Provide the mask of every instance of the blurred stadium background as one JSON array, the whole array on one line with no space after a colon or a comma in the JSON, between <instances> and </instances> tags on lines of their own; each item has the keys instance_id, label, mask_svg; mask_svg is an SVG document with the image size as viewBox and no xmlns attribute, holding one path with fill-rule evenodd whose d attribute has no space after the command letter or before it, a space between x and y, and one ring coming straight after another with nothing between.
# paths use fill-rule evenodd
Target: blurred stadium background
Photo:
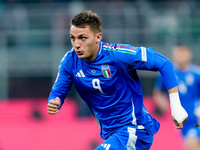
<instances>
[{"instance_id":1,"label":"blurred stadium background","mask_svg":"<svg viewBox=\"0 0 200 150\"><path fill-rule=\"evenodd\" d=\"M90 0L80 1L68 0L0 0L0 111L0 150L38 150L43 149L53 150L58 149L62 150L66 149L73 150L93 150L101 141L97 125L90 112L77 94L74 87L68 97L64 107L57 116L48 116L46 109L46 101L52 85L56 77L59 63L64 54L71 49L69 34L69 22L71 17L80 12L89 9L97 13L101 16L103 23L103 41L110 42L130 44L136 46L154 47L155 51L159 52L170 58L171 47L178 43L183 43L188 45L192 50L194 55L193 62L200 65L200 55L199 51L200 43L200 2L191 0L168 1L162 0L134 0L106 1L98 0L94 1ZM165 117L157 118L161 123L161 129L156 137L151 150L183 149L181 138L179 134L173 126L169 112ZM152 72L138 71L141 81L145 98L145 104L148 110L153 113L153 106L151 98L152 90L157 73Z\"/></svg>"}]
</instances>

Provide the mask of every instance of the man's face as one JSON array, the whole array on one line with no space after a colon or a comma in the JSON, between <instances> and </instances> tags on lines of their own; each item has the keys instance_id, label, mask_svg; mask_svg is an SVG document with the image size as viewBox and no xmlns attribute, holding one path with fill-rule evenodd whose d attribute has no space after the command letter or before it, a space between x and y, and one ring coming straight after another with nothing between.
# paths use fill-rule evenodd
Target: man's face
<instances>
[{"instance_id":1,"label":"man's face","mask_svg":"<svg viewBox=\"0 0 200 150\"><path fill-rule=\"evenodd\" d=\"M183 68L187 67L187 66L190 62L192 58L192 56L190 50L185 47L181 46L177 46L179 47L175 47L173 50L173 58L174 62L178 64L179 66L179 67Z\"/></svg>"},{"instance_id":2,"label":"man's face","mask_svg":"<svg viewBox=\"0 0 200 150\"><path fill-rule=\"evenodd\" d=\"M95 59L98 52L99 46L99 44L102 38L102 34L100 33L95 33L91 30L89 26L81 27L77 27L73 25L72 25L70 29L70 31L71 43L74 48L75 51L77 55L80 59L83 59L89 62L93 61Z\"/></svg>"}]
</instances>

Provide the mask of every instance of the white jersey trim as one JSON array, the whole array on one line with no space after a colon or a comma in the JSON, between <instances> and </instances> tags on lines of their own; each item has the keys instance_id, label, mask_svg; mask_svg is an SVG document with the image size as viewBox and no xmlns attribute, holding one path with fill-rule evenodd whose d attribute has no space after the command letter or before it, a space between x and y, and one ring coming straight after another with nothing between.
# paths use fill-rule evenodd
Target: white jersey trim
<instances>
[{"instance_id":1,"label":"white jersey trim","mask_svg":"<svg viewBox=\"0 0 200 150\"><path fill-rule=\"evenodd\" d=\"M134 106L133 101L134 100L130 100L132 101L132 110L133 108L132 112L132 116L133 120L132 123L133 125L137 125L136 119Z\"/></svg>"},{"instance_id":2,"label":"white jersey trim","mask_svg":"<svg viewBox=\"0 0 200 150\"><path fill-rule=\"evenodd\" d=\"M145 47L141 47L141 55L142 61L147 61L147 55L146 48Z\"/></svg>"}]
</instances>

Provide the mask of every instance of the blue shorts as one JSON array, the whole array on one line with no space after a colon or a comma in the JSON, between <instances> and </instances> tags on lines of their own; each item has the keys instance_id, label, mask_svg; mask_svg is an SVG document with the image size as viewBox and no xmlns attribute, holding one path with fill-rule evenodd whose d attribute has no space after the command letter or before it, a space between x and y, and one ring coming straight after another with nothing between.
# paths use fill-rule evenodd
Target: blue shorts
<instances>
[{"instance_id":1,"label":"blue shorts","mask_svg":"<svg viewBox=\"0 0 200 150\"><path fill-rule=\"evenodd\" d=\"M98 150L149 150L152 144L153 140L153 136L152 134L148 134L145 129L138 129L137 126L133 126L129 125L130 126L125 126L121 128L111 136L103 142L100 146L95 149Z\"/></svg>"}]
</instances>

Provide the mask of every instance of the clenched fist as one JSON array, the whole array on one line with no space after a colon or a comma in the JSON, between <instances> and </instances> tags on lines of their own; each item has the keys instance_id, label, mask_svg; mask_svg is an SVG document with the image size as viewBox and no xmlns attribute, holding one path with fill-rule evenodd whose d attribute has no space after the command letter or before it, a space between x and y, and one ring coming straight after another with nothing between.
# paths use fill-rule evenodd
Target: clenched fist
<instances>
[{"instance_id":1,"label":"clenched fist","mask_svg":"<svg viewBox=\"0 0 200 150\"><path fill-rule=\"evenodd\" d=\"M48 113L52 115L54 115L59 112L59 108L61 104L61 101L59 97L55 97L57 98L50 100L47 106Z\"/></svg>"}]
</instances>

